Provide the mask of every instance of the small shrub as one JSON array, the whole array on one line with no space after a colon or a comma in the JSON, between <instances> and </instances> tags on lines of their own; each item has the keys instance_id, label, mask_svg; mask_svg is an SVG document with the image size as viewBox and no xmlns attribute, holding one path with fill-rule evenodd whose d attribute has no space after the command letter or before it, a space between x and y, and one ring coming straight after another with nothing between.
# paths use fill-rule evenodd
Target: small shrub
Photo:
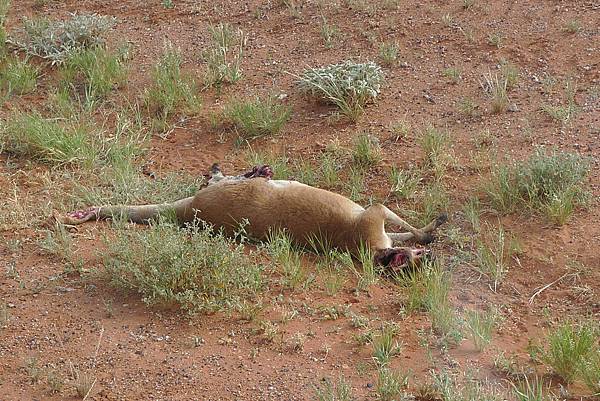
<instances>
[{"instance_id":1,"label":"small shrub","mask_svg":"<svg viewBox=\"0 0 600 401\"><path fill-rule=\"evenodd\" d=\"M502 76L498 76L498 74L493 74L490 72L484 75L484 81L482 84L483 90L492 98L492 113L500 113L504 112L508 109L509 101L507 92L508 86L508 81L506 77Z\"/></svg>"},{"instance_id":2,"label":"small shrub","mask_svg":"<svg viewBox=\"0 0 600 401\"><path fill-rule=\"evenodd\" d=\"M38 76L38 69L30 64L25 60L22 61L16 58L10 58L0 73L0 82L2 86L6 88L7 92L21 95L32 92L36 89Z\"/></svg>"},{"instance_id":3,"label":"small shrub","mask_svg":"<svg viewBox=\"0 0 600 401\"><path fill-rule=\"evenodd\" d=\"M563 224L568 220L575 208L586 203L588 192L583 189L583 185L589 174L590 168L589 160L573 153L555 152L549 153L539 148L530 158L518 165L501 165L492 170L492 178L484 187L494 207L501 212L509 212L521 207L543 212L553 221L559 224Z\"/></svg>"},{"instance_id":4,"label":"small shrub","mask_svg":"<svg viewBox=\"0 0 600 401\"><path fill-rule=\"evenodd\" d=\"M383 64L388 66L394 64L398 60L399 50L399 46L397 42L382 42L379 47L379 57Z\"/></svg>"},{"instance_id":5,"label":"small shrub","mask_svg":"<svg viewBox=\"0 0 600 401\"><path fill-rule=\"evenodd\" d=\"M394 328L391 326L387 326L382 329L381 334L375 338L372 344L373 348L373 358L379 368L384 367L388 365L393 356L401 352L401 346L394 340L395 332Z\"/></svg>"},{"instance_id":6,"label":"small shrub","mask_svg":"<svg viewBox=\"0 0 600 401\"><path fill-rule=\"evenodd\" d=\"M500 48L502 44L503 40L503 37L501 33L490 33L488 36L488 40L489 44L498 48Z\"/></svg>"},{"instance_id":7,"label":"small shrub","mask_svg":"<svg viewBox=\"0 0 600 401\"><path fill-rule=\"evenodd\" d=\"M596 344L592 349L584 358L579 369L583 380L590 391L597 396L600 395L600 345Z\"/></svg>"},{"instance_id":8,"label":"small shrub","mask_svg":"<svg viewBox=\"0 0 600 401\"><path fill-rule=\"evenodd\" d=\"M322 23L320 27L320 32L322 39L323 37L325 48L329 49L333 48L335 43L340 37L340 32L338 27L329 23L326 18L323 17Z\"/></svg>"},{"instance_id":9,"label":"small shrub","mask_svg":"<svg viewBox=\"0 0 600 401\"><path fill-rule=\"evenodd\" d=\"M493 236L487 235L487 241L478 239L476 243L476 267L479 272L487 277L492 281L493 285L492 289L495 292L504 279L509 269L509 259L516 253L514 240L508 239L503 228L499 226L497 234Z\"/></svg>"},{"instance_id":10,"label":"small shrub","mask_svg":"<svg viewBox=\"0 0 600 401\"><path fill-rule=\"evenodd\" d=\"M466 326L477 351L482 351L490 344L492 333L497 321L498 315L496 310L485 311L470 310L472 311L467 311L466 318Z\"/></svg>"},{"instance_id":11,"label":"small shrub","mask_svg":"<svg viewBox=\"0 0 600 401\"><path fill-rule=\"evenodd\" d=\"M557 399L549 392L549 385L545 390L544 386L543 379L537 376L536 376L530 381L526 375L517 385L511 383L513 387L513 393L516 398L516 401L554 401Z\"/></svg>"},{"instance_id":12,"label":"small shrub","mask_svg":"<svg viewBox=\"0 0 600 401\"><path fill-rule=\"evenodd\" d=\"M502 76L506 79L507 87L509 90L513 88L517 85L519 77L519 70L517 66L506 60L502 59L500 62L500 69Z\"/></svg>"},{"instance_id":13,"label":"small shrub","mask_svg":"<svg viewBox=\"0 0 600 401\"><path fill-rule=\"evenodd\" d=\"M72 127L57 120L46 119L38 113L25 114L27 113L17 112L8 118L2 133L6 150L17 155L29 156L44 162L55 164L73 164L88 163L95 159L87 131L79 127Z\"/></svg>"},{"instance_id":14,"label":"small shrub","mask_svg":"<svg viewBox=\"0 0 600 401\"><path fill-rule=\"evenodd\" d=\"M207 68L205 79L205 86L219 86L225 83L234 83L238 81L242 78L241 62L242 62L244 48L246 41L246 37L241 30L234 31L230 25L225 23L220 23L218 26L209 26L209 31L212 39L212 43L207 49L203 51L202 56Z\"/></svg>"},{"instance_id":15,"label":"small shrub","mask_svg":"<svg viewBox=\"0 0 600 401\"><path fill-rule=\"evenodd\" d=\"M115 236L105 240L107 250L104 263L107 275L113 285L141 294L144 302L149 305L175 305L190 313L202 312L226 309L243 299L255 296L262 287L262 268L244 253L243 245L237 245L220 232L214 232L211 228L193 224L184 230L163 219L146 230L129 230L122 228L116 230Z\"/></svg>"},{"instance_id":16,"label":"small shrub","mask_svg":"<svg viewBox=\"0 0 600 401\"><path fill-rule=\"evenodd\" d=\"M590 324L578 324L567 321L550 331L547 336L548 346L541 351L540 359L546 364L551 367L554 372L568 383L572 383L576 377L580 368L590 353L597 344L598 338L598 334L595 328Z\"/></svg>"},{"instance_id":17,"label":"small shrub","mask_svg":"<svg viewBox=\"0 0 600 401\"><path fill-rule=\"evenodd\" d=\"M86 105L93 105L95 101L103 98L115 88L124 84L127 79L127 69L123 59L117 54L112 53L101 47L92 47L94 48L82 49L70 53L61 67L62 85L70 90L75 97L83 100Z\"/></svg>"},{"instance_id":18,"label":"small shrub","mask_svg":"<svg viewBox=\"0 0 600 401\"><path fill-rule=\"evenodd\" d=\"M300 89L311 96L323 99L336 105L342 113L355 122L362 113L367 103L375 100L379 93L384 80L383 73L378 65L372 62L358 63L347 61L342 63L330 65L326 67L309 69L303 73L298 82Z\"/></svg>"},{"instance_id":19,"label":"small shrub","mask_svg":"<svg viewBox=\"0 0 600 401\"><path fill-rule=\"evenodd\" d=\"M250 100L236 100L231 102L225 109L224 114L225 118L233 124L241 138L248 140L254 139L266 135L274 135L279 133L284 124L288 121L291 114L291 109L277 101L275 97L271 96L263 99L258 97Z\"/></svg>"},{"instance_id":20,"label":"small shrub","mask_svg":"<svg viewBox=\"0 0 600 401\"><path fill-rule=\"evenodd\" d=\"M446 68L443 72L444 77L449 78L453 84L457 84L460 81L461 77L461 73L459 69L455 67L448 67L450 68Z\"/></svg>"},{"instance_id":21,"label":"small shrub","mask_svg":"<svg viewBox=\"0 0 600 401\"><path fill-rule=\"evenodd\" d=\"M323 386L315 387L315 396L318 401L349 401L353 400L351 387L350 383L345 380L341 374L338 380L337 385L335 385L328 379L323 379Z\"/></svg>"},{"instance_id":22,"label":"small shrub","mask_svg":"<svg viewBox=\"0 0 600 401\"><path fill-rule=\"evenodd\" d=\"M408 385L408 375L402 373L398 371L393 371L388 368L382 368L378 370L378 381L375 389L379 400L383 401L406 400L411 400L410 396L403 397L401 393L402 389Z\"/></svg>"},{"instance_id":23,"label":"small shrub","mask_svg":"<svg viewBox=\"0 0 600 401\"><path fill-rule=\"evenodd\" d=\"M400 199L408 199L414 197L422 181L421 172L417 169L413 168L405 169L400 169L396 166L392 166L392 169L390 175L391 192Z\"/></svg>"},{"instance_id":24,"label":"small shrub","mask_svg":"<svg viewBox=\"0 0 600 401\"><path fill-rule=\"evenodd\" d=\"M463 98L458 102L457 107L458 111L462 114L468 117L471 117L476 116L477 112L478 105L470 98Z\"/></svg>"},{"instance_id":25,"label":"small shrub","mask_svg":"<svg viewBox=\"0 0 600 401\"><path fill-rule=\"evenodd\" d=\"M425 128L420 137L419 142L425 155L426 164L433 169L437 178L442 178L448 166L451 162L452 158L450 150L450 138L447 132L439 130L430 125Z\"/></svg>"},{"instance_id":26,"label":"small shrub","mask_svg":"<svg viewBox=\"0 0 600 401\"><path fill-rule=\"evenodd\" d=\"M368 168L377 165L381 160L381 149L379 143L379 139L376 137L367 133L362 133L356 137L352 156L355 164L362 168Z\"/></svg>"},{"instance_id":27,"label":"small shrub","mask_svg":"<svg viewBox=\"0 0 600 401\"><path fill-rule=\"evenodd\" d=\"M157 118L157 122L165 124L167 119L171 116L180 105L185 105L189 111L194 112L200 105L199 99L195 96L196 86L194 80L182 73L181 68L182 63L180 50L173 47L172 43L166 43L163 53L158 62L154 67L152 73L153 83L150 88L146 91L145 98L146 105L150 113Z\"/></svg>"},{"instance_id":28,"label":"small shrub","mask_svg":"<svg viewBox=\"0 0 600 401\"><path fill-rule=\"evenodd\" d=\"M82 49L101 46L105 43L103 36L115 23L115 19L106 16L79 14L72 14L68 20L62 21L52 21L41 18L29 19L25 17L21 37L14 40L14 43L28 54L47 59L53 64L62 63L74 52Z\"/></svg>"},{"instance_id":29,"label":"small shrub","mask_svg":"<svg viewBox=\"0 0 600 401\"><path fill-rule=\"evenodd\" d=\"M580 32L582 30L582 26L580 21L573 19L574 20L569 20L565 25L563 29L566 32L573 34Z\"/></svg>"}]
</instances>

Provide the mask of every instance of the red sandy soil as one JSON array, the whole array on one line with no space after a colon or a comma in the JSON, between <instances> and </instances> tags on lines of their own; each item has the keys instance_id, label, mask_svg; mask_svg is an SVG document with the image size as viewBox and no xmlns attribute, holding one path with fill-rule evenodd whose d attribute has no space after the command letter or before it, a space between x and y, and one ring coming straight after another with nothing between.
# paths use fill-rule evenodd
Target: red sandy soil
<instances>
[{"instance_id":1,"label":"red sandy soil","mask_svg":"<svg viewBox=\"0 0 600 401\"><path fill-rule=\"evenodd\" d=\"M415 392L432 368L472 369L496 383L505 378L493 368L493 357L502 351L527 364L527 341L541 338L550 322L568 317L600 316L600 224L598 158L600 151L600 7L591 1L477 1L469 10L462 9L462 1L398 1L397 9L384 9L380 2L365 0L377 9L372 13L329 1L320 12L316 1L299 1L299 18L278 1L174 1L175 9L165 9L159 1L51 0L39 7L29 0L13 1L8 28L17 28L21 16L43 15L61 19L74 12L116 16L118 23L110 34L110 46L129 41L134 49L129 82L123 92L135 99L149 82L149 72L167 39L182 49L187 70L202 78L201 52L210 42L207 25L225 21L249 34L243 64L244 78L237 84L201 94L204 104L202 113L183 122L165 139L154 137L149 157L159 173L184 170L198 175L217 160L231 173L249 167L229 135L209 126L208 111L217 111L232 97L271 93L287 93L286 101L293 109L292 117L280 136L253 141L253 150L284 152L291 158L316 156L334 138L350 147L357 132L367 129L381 140L384 161L370 171L366 194L387 194L389 167L418 163L422 156L416 137L420 128L430 123L449 132L458 162L445 179L453 200L450 227L467 226L459 212L463 201L478 193L477 186L488 175L488 168L477 169L475 137L489 129L496 154L522 159L539 146L577 152L592 158L593 168L588 185L594 196L590 208L577 212L567 224L557 229L539 216L515 215L501 218L503 226L522 241L524 253L512 264L505 283L495 292L468 266L459 264L453 276L452 301L458 311L492 305L499 305L503 320L490 347L478 354L468 339L444 353L434 346L433 361L429 361L416 333L431 326L426 313L401 316L398 289L382 280L367 293L354 293L353 279L333 298L319 288L291 293L273 288L263 317L278 323L284 310L297 309L300 315L288 322L279 322L281 337L270 343L256 332L257 325L222 313L190 319L175 310L148 309L137 296L122 295L101 280L83 279L77 274L62 275L65 266L39 248L43 230L19 229L2 231L0 262L8 272L0 276L0 301L8 305L9 321L0 331L0 400L77 399L70 381L70 365L94 375L97 380L88 400L302 400L314 398L314 388L323 378L343 375L351 382L355 399L375 399L376 370L371 360L371 347L358 345L352 337L361 331L352 327L347 316L327 321L309 311L324 306L345 305L374 321L397 321L401 328L397 338L404 344L401 355L393 359L392 367L414 372L409 391ZM377 43L383 40L399 43L399 63L385 68L386 81L381 96L356 124L328 121L330 109L300 95L293 81L306 68L346 60L377 60ZM492 115L489 100L479 86L484 72L495 69L502 57L519 66L519 83L509 94L516 111ZM541 111L541 105L562 103L564 82L568 77L577 82L576 100L581 112L564 128ZM34 163L19 163L20 175L2 159L2 198L13 196L6 177L10 176L34 194L44 169ZM93 251L108 227L104 224L87 224L74 235L76 246L89 268L99 265ZM44 371L53 371L66 381L61 391L52 395L45 376L35 384L24 366L33 356ZM528 300L537 289L562 276L570 259L590 268L577 281L563 280L544 291L529 305ZM344 35L326 50L320 33L321 13ZM387 126L403 118L414 127L407 137L396 141ZM470 97L479 105L478 117L465 117L456 110L459 99ZM441 74L449 66L462 70L462 80L456 86ZM582 384L568 387L573 400L590 393ZM487 43L489 33L502 32L500 49ZM570 34L563 29L570 20L579 20L582 30ZM45 99L37 93L13 102L37 104ZM302 349L294 349L291 341L298 332L307 337ZM540 82L549 75L559 82L547 93ZM443 233L436 247L441 254L450 250ZM448 13L454 20L452 27L441 21ZM461 30L472 33L474 41L469 41ZM495 225L499 220L490 213L488 221ZM9 100L5 109L17 107Z\"/></svg>"}]
</instances>

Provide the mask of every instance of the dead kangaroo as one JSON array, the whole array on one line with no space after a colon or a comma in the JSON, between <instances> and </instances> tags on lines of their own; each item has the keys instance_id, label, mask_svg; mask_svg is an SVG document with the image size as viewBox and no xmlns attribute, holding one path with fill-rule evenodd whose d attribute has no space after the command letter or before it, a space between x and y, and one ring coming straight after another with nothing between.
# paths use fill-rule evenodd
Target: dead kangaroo
<instances>
[{"instance_id":1,"label":"dead kangaroo","mask_svg":"<svg viewBox=\"0 0 600 401\"><path fill-rule=\"evenodd\" d=\"M422 248L393 247L400 242L412 240L425 245L433 240L431 232L447 220L443 214L421 229L412 226L382 204L375 204L366 209L342 195L293 181L271 179L274 174L268 166L256 166L248 173L233 177L223 175L217 165L213 165L212 174L207 186L198 191L196 195L170 203L138 206L115 206L97 207L69 213L58 220L66 224L80 224L86 221L110 218L114 216L125 216L129 221L142 224L147 223L164 211L171 210L175 212L178 222L182 224L198 219L223 229L229 234L233 234L241 222L246 220L249 224L245 229L252 238L265 239L272 230L285 230L297 244L308 245L311 238L318 237L336 248L348 250L356 257L363 243L371 250L376 263L394 270L417 264L428 252ZM385 223L400 227L406 232L386 232Z\"/></svg>"}]
</instances>

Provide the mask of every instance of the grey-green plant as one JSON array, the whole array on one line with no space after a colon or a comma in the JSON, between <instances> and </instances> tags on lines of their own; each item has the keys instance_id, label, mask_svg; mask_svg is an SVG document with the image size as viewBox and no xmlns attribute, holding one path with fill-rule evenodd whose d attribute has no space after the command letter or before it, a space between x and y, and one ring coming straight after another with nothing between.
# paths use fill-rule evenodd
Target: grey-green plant
<instances>
[{"instance_id":1,"label":"grey-green plant","mask_svg":"<svg viewBox=\"0 0 600 401\"><path fill-rule=\"evenodd\" d=\"M367 104L375 100L379 94L384 80L384 76L380 66L373 62L358 63L351 61L347 61L318 68L311 68L303 72L297 83L301 91L313 97L318 98L335 105L339 108L342 114L355 121L361 116Z\"/></svg>"},{"instance_id":2,"label":"grey-green plant","mask_svg":"<svg viewBox=\"0 0 600 401\"><path fill-rule=\"evenodd\" d=\"M487 311L471 310L467 311L465 318L465 326L474 345L476 350L480 352L484 350L491 342L493 331L497 323L498 317L498 313L496 309L486 310Z\"/></svg>"},{"instance_id":3,"label":"grey-green plant","mask_svg":"<svg viewBox=\"0 0 600 401\"><path fill-rule=\"evenodd\" d=\"M323 379L323 384L314 388L316 399L319 401L353 401L351 383L346 380L343 375L340 375L335 385L329 378Z\"/></svg>"},{"instance_id":4,"label":"grey-green plant","mask_svg":"<svg viewBox=\"0 0 600 401\"><path fill-rule=\"evenodd\" d=\"M93 14L71 14L69 18L64 20L50 20L38 17L32 18L23 17L23 27L10 41L29 55L37 56L48 60L53 64L59 64L65 61L73 52L97 46L103 46L105 42L104 34L115 25L115 18Z\"/></svg>"}]
</instances>

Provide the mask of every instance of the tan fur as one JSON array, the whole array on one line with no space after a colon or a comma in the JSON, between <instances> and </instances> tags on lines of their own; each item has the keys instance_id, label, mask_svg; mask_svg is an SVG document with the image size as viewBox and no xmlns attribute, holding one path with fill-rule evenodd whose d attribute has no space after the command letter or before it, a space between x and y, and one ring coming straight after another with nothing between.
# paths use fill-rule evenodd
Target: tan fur
<instances>
[{"instance_id":1,"label":"tan fur","mask_svg":"<svg viewBox=\"0 0 600 401\"><path fill-rule=\"evenodd\" d=\"M254 178L238 180L222 180L200 190L195 196L177 201L171 204L136 206L112 206L93 209L93 217L82 219L66 219L66 223L77 224L86 220L107 218L116 215L122 215L134 222L145 223L162 211L170 209L174 210L180 223L190 222L196 218L207 222L232 234L244 220L249 223L245 230L255 239L265 239L271 230L284 229L298 244L307 244L310 238L316 237L335 247L348 250L356 255L362 242L374 251L392 247L393 242L414 239L418 242L425 243L431 240L429 233L445 220L437 219L422 229L415 229L383 205L377 204L365 209L349 199L341 195L293 181L268 180L264 178ZM385 223L389 223L402 227L405 233L385 233Z\"/></svg>"}]
</instances>

